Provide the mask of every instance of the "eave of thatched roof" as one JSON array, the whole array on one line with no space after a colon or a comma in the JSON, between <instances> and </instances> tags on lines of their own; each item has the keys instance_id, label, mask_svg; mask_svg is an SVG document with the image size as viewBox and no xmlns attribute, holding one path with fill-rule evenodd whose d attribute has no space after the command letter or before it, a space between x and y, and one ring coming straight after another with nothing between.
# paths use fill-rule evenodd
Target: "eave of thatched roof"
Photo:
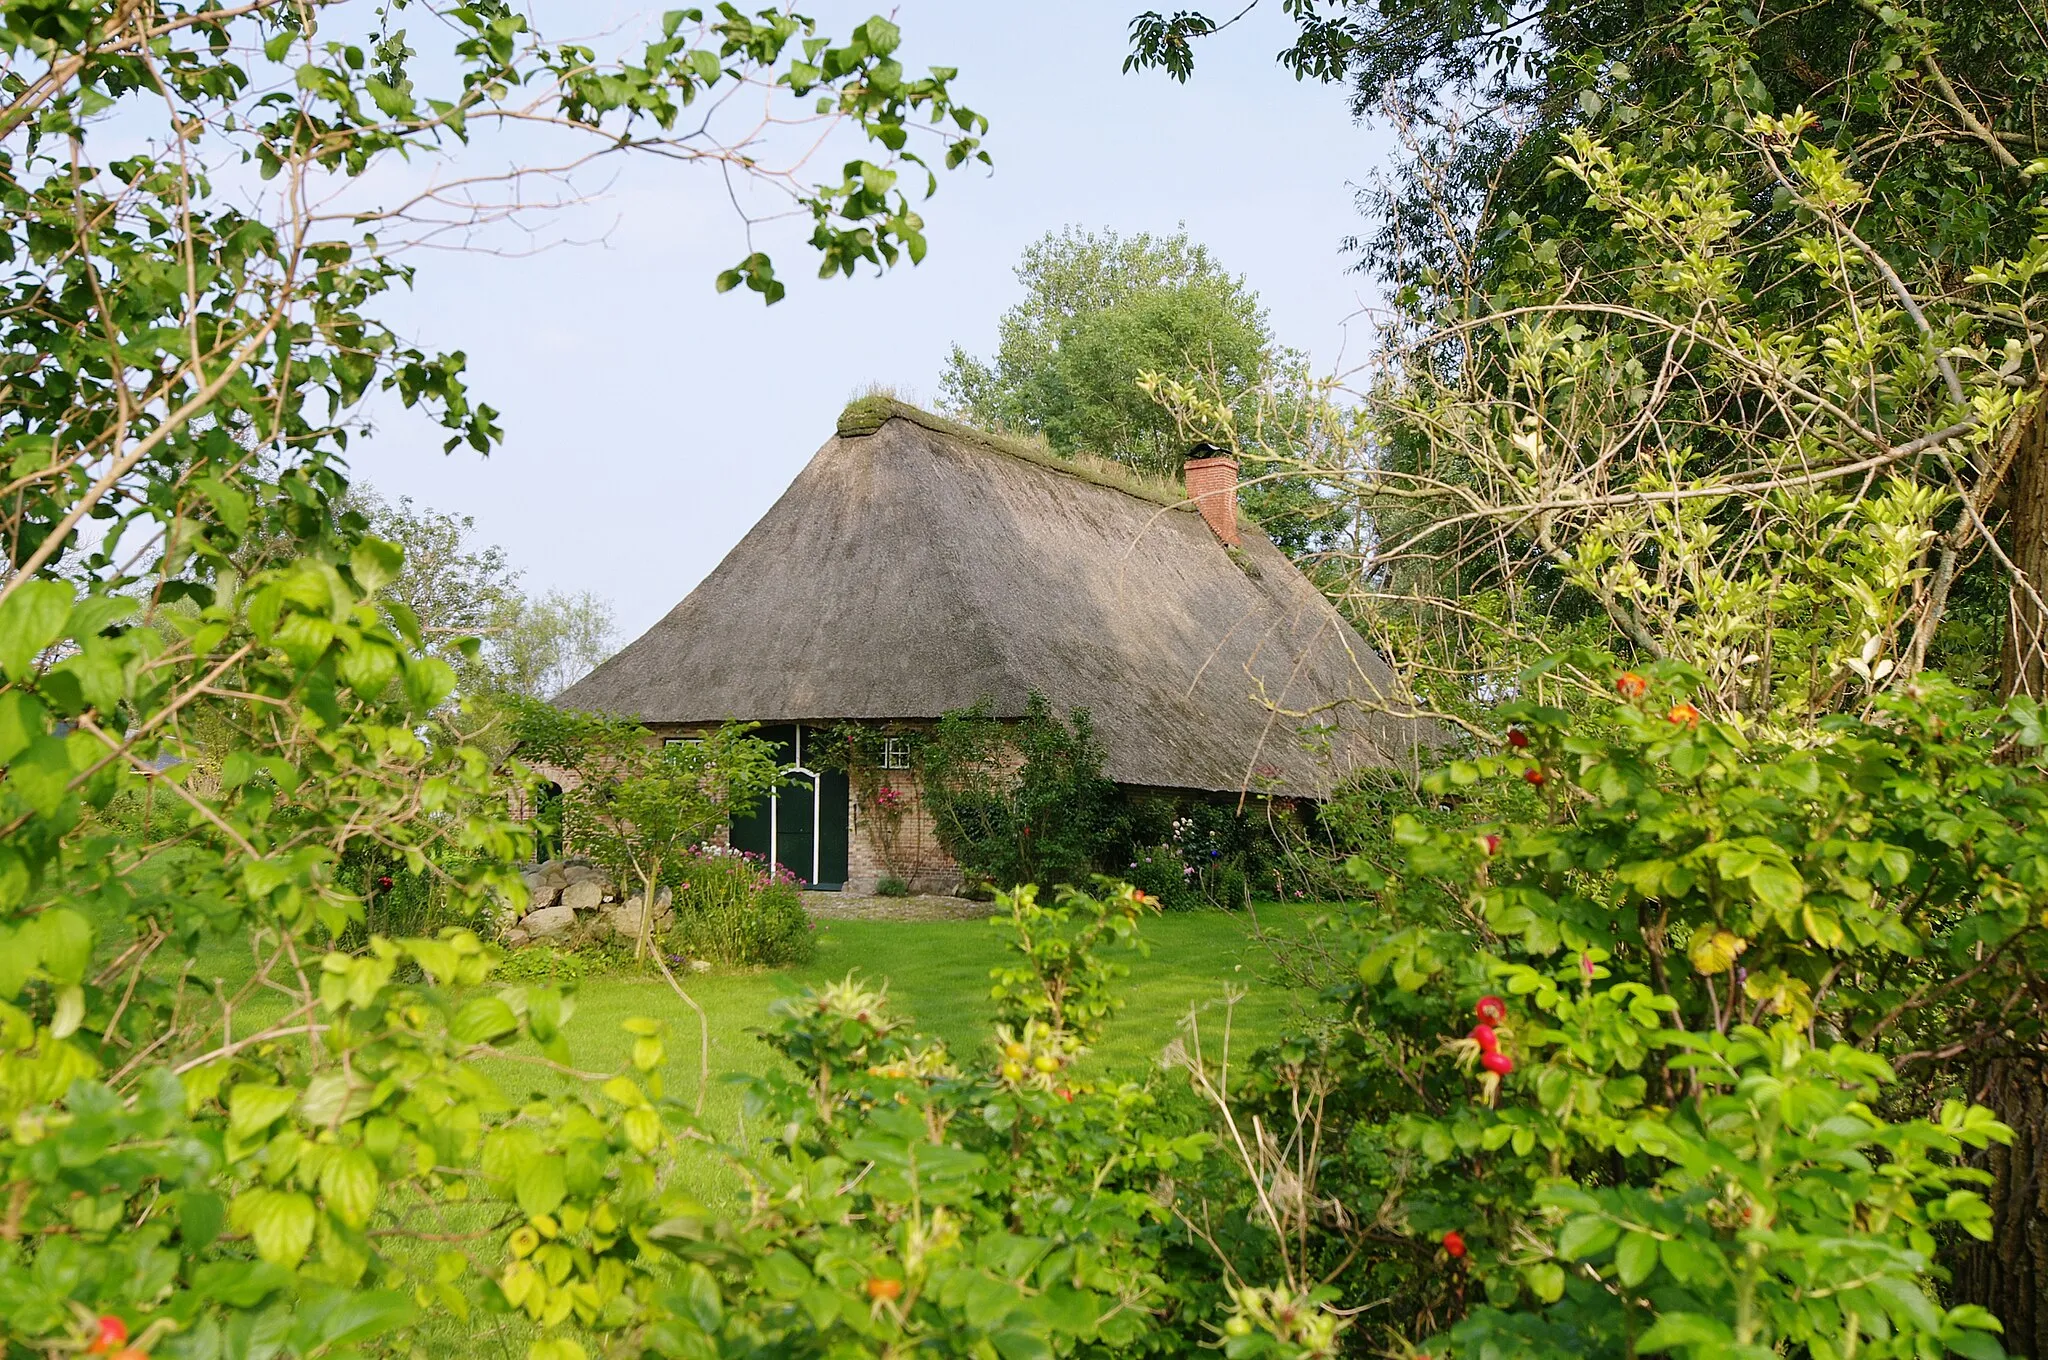
<instances>
[{"instance_id":1,"label":"eave of thatched roof","mask_svg":"<svg viewBox=\"0 0 2048 1360\"><path fill-rule=\"evenodd\" d=\"M1320 796L1355 769L1411 764L1417 745L1435 744L1434 725L1398 716L1392 673L1290 561L1248 523L1241 550L1226 550L1173 486L1145 481L1112 464L1070 462L1028 443L982 433L879 397L849 406L838 431L720 566L662 621L557 699L561 704L669 723L930 719L988 698L999 716L1021 715L1030 691L1092 713L1112 779L1131 785Z\"/></svg>"}]
</instances>

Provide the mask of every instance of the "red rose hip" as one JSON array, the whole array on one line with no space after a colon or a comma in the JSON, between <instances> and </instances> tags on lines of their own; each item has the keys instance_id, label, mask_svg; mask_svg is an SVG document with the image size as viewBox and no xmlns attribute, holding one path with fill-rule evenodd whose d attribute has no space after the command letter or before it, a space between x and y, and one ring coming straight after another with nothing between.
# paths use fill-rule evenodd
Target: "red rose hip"
<instances>
[{"instance_id":1,"label":"red rose hip","mask_svg":"<svg viewBox=\"0 0 2048 1360\"><path fill-rule=\"evenodd\" d=\"M1442 1240L1443 1246L1447 1254L1453 1258L1461 1258L1466 1255L1467 1246L1460 1232L1452 1230L1445 1234Z\"/></svg>"},{"instance_id":2,"label":"red rose hip","mask_svg":"<svg viewBox=\"0 0 2048 1360\"><path fill-rule=\"evenodd\" d=\"M1490 1024L1482 1022L1471 1029L1469 1036L1480 1048L1483 1052L1495 1052L1498 1047L1498 1039L1494 1027Z\"/></svg>"},{"instance_id":3,"label":"red rose hip","mask_svg":"<svg viewBox=\"0 0 2048 1360\"><path fill-rule=\"evenodd\" d=\"M1526 749L1531 744L1531 740L1527 733L1520 729L1511 729L1507 735L1507 744L1514 749Z\"/></svg>"},{"instance_id":4,"label":"red rose hip","mask_svg":"<svg viewBox=\"0 0 2048 1360\"><path fill-rule=\"evenodd\" d=\"M1505 1054L1496 1050L1484 1053L1481 1058L1481 1064L1487 1071L1499 1075L1506 1075L1514 1070L1513 1060Z\"/></svg>"},{"instance_id":5,"label":"red rose hip","mask_svg":"<svg viewBox=\"0 0 2048 1360\"><path fill-rule=\"evenodd\" d=\"M93 1340L88 1348L91 1353L102 1353L112 1351L124 1346L129 1338L129 1333L125 1322L116 1315L102 1315L96 1319Z\"/></svg>"},{"instance_id":6,"label":"red rose hip","mask_svg":"<svg viewBox=\"0 0 2048 1360\"><path fill-rule=\"evenodd\" d=\"M1505 1017L1505 1003L1497 996L1489 994L1481 997L1475 1005L1474 1013L1481 1020L1490 1025L1497 1024Z\"/></svg>"},{"instance_id":7,"label":"red rose hip","mask_svg":"<svg viewBox=\"0 0 2048 1360\"><path fill-rule=\"evenodd\" d=\"M1541 786L1546 782L1547 776L1540 767L1532 767L1523 774L1524 780L1533 786Z\"/></svg>"}]
</instances>

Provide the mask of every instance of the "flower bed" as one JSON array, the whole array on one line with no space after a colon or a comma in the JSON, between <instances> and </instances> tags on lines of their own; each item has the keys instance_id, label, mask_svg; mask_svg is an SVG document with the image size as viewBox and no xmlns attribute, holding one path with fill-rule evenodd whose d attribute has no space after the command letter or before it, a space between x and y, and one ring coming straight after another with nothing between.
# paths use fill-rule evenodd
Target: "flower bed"
<instances>
[{"instance_id":1,"label":"flower bed","mask_svg":"<svg viewBox=\"0 0 2048 1360\"><path fill-rule=\"evenodd\" d=\"M783 865L771 865L757 854L726 847L703 845L679 859L668 878L675 905L675 922L665 940L672 951L729 965L778 966L809 961L815 948L814 926L802 906L799 879Z\"/></svg>"}]
</instances>

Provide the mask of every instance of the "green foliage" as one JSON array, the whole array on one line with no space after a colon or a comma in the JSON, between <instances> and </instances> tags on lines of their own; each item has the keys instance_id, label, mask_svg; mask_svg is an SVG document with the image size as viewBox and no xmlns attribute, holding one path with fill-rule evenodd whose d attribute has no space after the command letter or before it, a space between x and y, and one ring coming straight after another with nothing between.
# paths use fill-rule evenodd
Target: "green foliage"
<instances>
[{"instance_id":1,"label":"green foliage","mask_svg":"<svg viewBox=\"0 0 2048 1360\"><path fill-rule=\"evenodd\" d=\"M644 955L653 927L655 890L695 847L711 839L728 821L731 808L749 806L770 792L782 778L772 745L749 735L750 725L728 724L692 742L658 742L638 722L563 709L533 699L513 703L511 729L523 757L571 777L561 796L561 834L566 842L610 869L621 885L638 884L642 900L636 956Z\"/></svg>"},{"instance_id":2,"label":"green foliage","mask_svg":"<svg viewBox=\"0 0 2048 1360\"><path fill-rule=\"evenodd\" d=\"M664 870L664 881L672 890L676 919L667 937L667 946L683 955L738 966L781 966L809 962L815 950L815 929L802 905L799 889L786 870L774 870L742 852L705 847L675 858Z\"/></svg>"},{"instance_id":3,"label":"green foliage","mask_svg":"<svg viewBox=\"0 0 2048 1360\"><path fill-rule=\"evenodd\" d=\"M1240 394L1261 381L1273 363L1273 341L1255 296L1183 232L1160 240L1143 233L1129 238L1070 229L1047 235L1027 249L1015 272L1027 296L1000 319L998 350L991 364L974 359L956 345L941 386L949 408L986 429L1043 434L1056 452L1093 452L1152 472L1177 473L1185 448L1173 419L1138 388L1145 372L1162 371L1184 377L1213 373Z\"/></svg>"},{"instance_id":4,"label":"green foliage","mask_svg":"<svg viewBox=\"0 0 2048 1360\"><path fill-rule=\"evenodd\" d=\"M1300 358L1277 344L1256 296L1183 232L1165 238L1065 229L1029 246L1015 272L1027 296L999 319L997 353L986 362L955 346L940 386L948 411L981 428L1042 436L1057 454L1099 454L1152 475L1177 478L1192 439L1181 420L1151 395L1158 383L1185 383L1256 423L1248 414L1262 387L1303 385ZM1241 453L1242 508L1288 551L1305 552L1328 534L1330 510L1309 484L1264 459L1256 441Z\"/></svg>"},{"instance_id":5,"label":"green foliage","mask_svg":"<svg viewBox=\"0 0 2048 1360\"><path fill-rule=\"evenodd\" d=\"M736 1352L878 1356L919 1349L965 1354L1045 1355L1139 1353L1161 1347L1154 1332L1175 1291L1160 1272L1172 1216L1152 1191L1158 1179L1198 1163L1210 1140L1203 1132L1160 1129L1151 1097L1136 1087L1092 1084L1070 1072L1084 1047L1072 1031L1042 1025L1026 1037L998 1028L999 1045L976 1061L960 1060L889 1013L884 995L850 979L782 1000L766 1038L795 1068L749 1082L750 1122L777 1132L766 1144L732 1151L754 1192L750 1213L724 1224L696 1214L659 1226L655 1238L688 1260L673 1298L675 1319L649 1334L656 1353L694 1356ZM1085 918L1129 919L1137 904L1125 893L1116 905L1073 897L1068 909Z\"/></svg>"},{"instance_id":6,"label":"green foliage","mask_svg":"<svg viewBox=\"0 0 2048 1360\"><path fill-rule=\"evenodd\" d=\"M464 693L547 699L581 677L610 654L614 640L610 604L589 592L526 594L502 547L476 545L472 519L413 505L409 497L391 503L358 487L349 497L376 536L397 545L405 552L403 565L384 593L417 618L434 653L456 667Z\"/></svg>"},{"instance_id":7,"label":"green foliage","mask_svg":"<svg viewBox=\"0 0 2048 1360\"><path fill-rule=\"evenodd\" d=\"M889 897L905 897L910 895L910 885L902 878L891 876L884 876L877 881L875 891L878 896Z\"/></svg>"},{"instance_id":8,"label":"green foliage","mask_svg":"<svg viewBox=\"0 0 2048 1360\"><path fill-rule=\"evenodd\" d=\"M405 552L349 510L343 456L369 396L386 392L480 453L499 439L496 413L467 390L463 355L412 346L378 319L387 291L415 277L403 251L451 223L422 224L391 172L461 148L473 126L536 118L589 150L707 163L792 194L828 273L923 253L922 225L894 180L918 115L953 165L978 155L982 121L951 98L951 71L906 75L894 25L874 18L836 45L799 14L679 11L622 59L546 40L503 3L147 5L60 1L0 9L9 91L0 101L0 235L5 241L0 450L9 490L0 519L0 1068L0 1314L13 1353L83 1353L95 1312L122 1319L138 1352L169 1360L412 1352L422 1323L524 1320L536 1360L582 1357L565 1332L644 1329L672 1267L648 1234L671 1217L681 1112L660 1103L661 1026L637 1021L630 1069L596 1074L570 1067L562 1030L573 1001L553 985L486 982L495 953L459 922L494 900L520 901L515 865L529 850L455 668L404 595ZM771 99L802 98L881 148L832 184L735 157L700 115L748 88ZM446 926L399 939L368 927L384 893ZM226 941L252 957L236 979L200 976L198 961ZM753 255L729 279L777 297L771 261ZM548 1073L546 1094L500 1084L522 1066Z\"/></svg>"},{"instance_id":9,"label":"green foliage","mask_svg":"<svg viewBox=\"0 0 2048 1360\"><path fill-rule=\"evenodd\" d=\"M918 753L921 788L942 845L967 874L996 884L1057 884L1084 881L1114 845L1113 784L1102 775L1102 757L1086 710L1075 709L1063 723L1043 696L1033 692L1021 719L996 719L988 701L943 716Z\"/></svg>"},{"instance_id":10,"label":"green foliage","mask_svg":"<svg viewBox=\"0 0 2048 1360\"><path fill-rule=\"evenodd\" d=\"M1101 956L1108 944L1120 943L1144 950L1138 931L1139 915L1157 906L1131 887L1102 879L1111 895L1102 899L1070 887L1060 889L1053 904L1040 904L1036 887L1028 885L998 897L998 905L1009 909L1009 916L992 918L997 927L1009 932L1017 961L994 970L991 996L998 1004L998 1022L1020 1032L1037 1023L1056 1033L1071 1034L1080 1045L1092 1044L1111 1015L1122 1006L1114 985L1129 973L1126 967Z\"/></svg>"},{"instance_id":11,"label":"green foliage","mask_svg":"<svg viewBox=\"0 0 2048 1360\"><path fill-rule=\"evenodd\" d=\"M595 960L586 952L559 950L543 943L535 943L514 951L501 961L493 971L493 977L502 981L539 981L573 983L592 974Z\"/></svg>"},{"instance_id":12,"label":"green foliage","mask_svg":"<svg viewBox=\"0 0 2048 1360\"><path fill-rule=\"evenodd\" d=\"M1275 898L1303 898L1306 885L1331 886L1327 850L1311 847L1293 801L1254 796L1241 799L1191 795L1172 798L1129 792L1116 810L1117 834L1128 846L1125 863L1111 867L1173 912L1207 906L1241 910L1254 893Z\"/></svg>"},{"instance_id":13,"label":"green foliage","mask_svg":"<svg viewBox=\"0 0 2048 1360\"><path fill-rule=\"evenodd\" d=\"M1238 1076L1224 1108L1281 1123L1316 1091L1314 1138L1341 1149L1305 1193L1350 1206L1350 1222L1305 1213L1296 1225L1242 1204L1238 1241L1292 1279L1339 1267L1340 1300L1400 1296L1410 1338L1438 1353L1770 1355L1791 1344L1823 1354L2001 1353L1983 1309L1942 1304L1937 1254L1946 1240L1990 1235L1990 1213L1965 1154L2011 1136L1990 1112L1957 1099L1937 1064L1948 1053L2030 1052L2043 1022L2030 998L2048 908L2041 717L2030 702L1985 712L1937 680L1883 703L1874 720L1834 719L1818 743L1701 721L1683 697L1700 678L1677 667L1652 671L1638 693L1587 717L1524 701L1502 712L1526 743L1451 765L1428 782L1438 798L1544 777L1525 813L1488 826L1397 818L1398 867L1352 861L1377 898L1320 946L1355 963L1335 993L1339 1023L1291 1041ZM1276 1241L1275 1227L1299 1227L1299 1247ZM1380 1231L1408 1237L1407 1248L1375 1244Z\"/></svg>"}]
</instances>

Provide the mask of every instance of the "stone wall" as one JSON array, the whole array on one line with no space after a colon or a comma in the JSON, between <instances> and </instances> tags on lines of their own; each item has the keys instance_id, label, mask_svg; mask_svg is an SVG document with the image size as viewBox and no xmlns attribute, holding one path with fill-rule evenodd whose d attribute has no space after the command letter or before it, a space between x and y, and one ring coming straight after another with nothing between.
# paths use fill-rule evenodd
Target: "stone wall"
<instances>
[{"instance_id":1,"label":"stone wall","mask_svg":"<svg viewBox=\"0 0 2048 1360\"><path fill-rule=\"evenodd\" d=\"M501 909L497 923L500 940L510 948L541 940L570 945L592 942L616 935L635 940L640 933L643 902L635 891L621 892L604 870L583 860L569 859L526 866L521 871L530 899L522 915L508 904ZM674 915L670 890L662 886L655 896L654 934L658 936L672 924Z\"/></svg>"}]
</instances>

